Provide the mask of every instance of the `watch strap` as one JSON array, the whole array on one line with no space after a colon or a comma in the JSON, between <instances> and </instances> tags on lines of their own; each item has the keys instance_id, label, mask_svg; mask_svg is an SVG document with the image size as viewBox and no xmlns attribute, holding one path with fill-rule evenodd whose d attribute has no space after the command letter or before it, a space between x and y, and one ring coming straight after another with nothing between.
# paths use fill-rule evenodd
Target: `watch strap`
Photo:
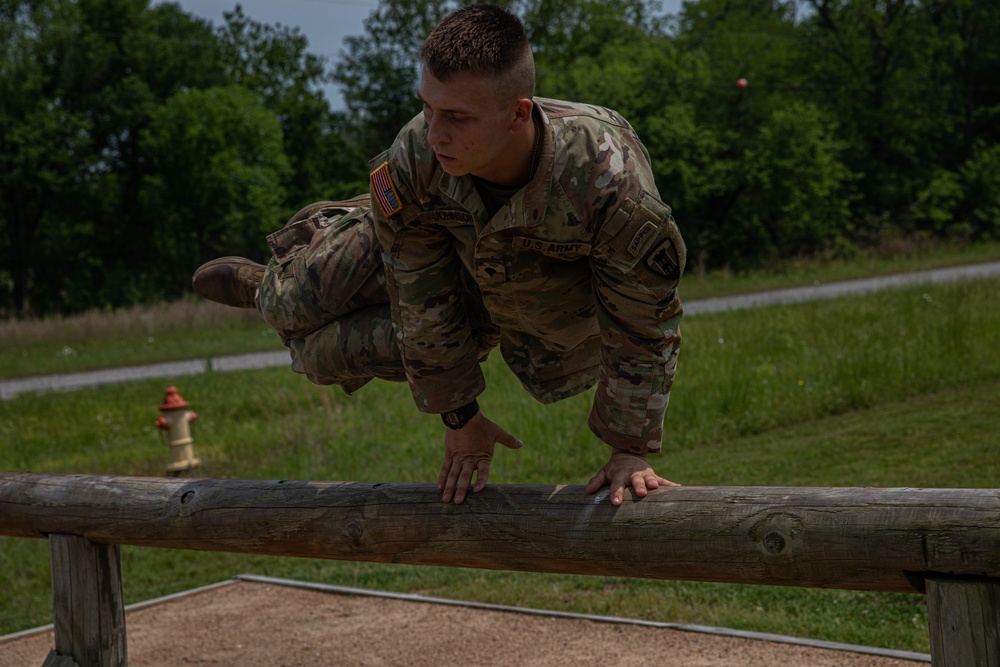
<instances>
[{"instance_id":1,"label":"watch strap","mask_svg":"<svg viewBox=\"0 0 1000 667\"><path fill-rule=\"evenodd\" d=\"M454 410L440 414L443 422L449 429L458 430L465 426L480 410L477 400L473 400L472 402Z\"/></svg>"}]
</instances>

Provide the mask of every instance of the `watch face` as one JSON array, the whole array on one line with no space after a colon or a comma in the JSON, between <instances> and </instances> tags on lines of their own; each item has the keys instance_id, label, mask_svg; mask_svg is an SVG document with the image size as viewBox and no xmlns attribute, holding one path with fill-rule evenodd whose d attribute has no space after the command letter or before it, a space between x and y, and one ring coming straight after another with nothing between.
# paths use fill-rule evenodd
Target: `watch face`
<instances>
[{"instance_id":1,"label":"watch face","mask_svg":"<svg viewBox=\"0 0 1000 667\"><path fill-rule=\"evenodd\" d=\"M462 428L479 412L478 402L474 401L471 403L456 410L440 414L445 425L454 430Z\"/></svg>"}]
</instances>

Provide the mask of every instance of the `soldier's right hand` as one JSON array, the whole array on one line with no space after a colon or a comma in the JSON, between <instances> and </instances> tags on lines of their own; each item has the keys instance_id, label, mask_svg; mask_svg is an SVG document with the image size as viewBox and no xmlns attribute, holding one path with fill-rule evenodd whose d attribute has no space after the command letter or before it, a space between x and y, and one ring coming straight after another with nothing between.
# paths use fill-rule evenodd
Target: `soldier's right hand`
<instances>
[{"instance_id":1,"label":"soldier's right hand","mask_svg":"<svg viewBox=\"0 0 1000 667\"><path fill-rule=\"evenodd\" d=\"M463 427L457 430L447 429L445 436L445 458L439 474L437 485L442 494L442 501L446 503L453 499L456 504L463 503L474 473L477 479L471 491L478 492L484 488L487 482L495 444L499 444L512 449L520 449L522 442L502 429L479 412Z\"/></svg>"}]
</instances>

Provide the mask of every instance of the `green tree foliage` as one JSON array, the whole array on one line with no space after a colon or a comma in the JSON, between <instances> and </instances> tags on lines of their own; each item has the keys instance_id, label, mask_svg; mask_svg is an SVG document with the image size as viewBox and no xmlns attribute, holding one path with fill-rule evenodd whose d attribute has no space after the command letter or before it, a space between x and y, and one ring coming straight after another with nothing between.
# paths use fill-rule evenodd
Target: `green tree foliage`
<instances>
[{"instance_id":1,"label":"green tree foliage","mask_svg":"<svg viewBox=\"0 0 1000 667\"><path fill-rule=\"evenodd\" d=\"M850 186L854 177L841 160L846 145L835 137L830 120L813 104L796 101L776 110L762 123L743 155L741 190L728 224L724 224L717 252L725 252L725 263L738 267L771 260L812 254L835 246L838 240L848 237L850 232Z\"/></svg>"},{"instance_id":2,"label":"green tree foliage","mask_svg":"<svg viewBox=\"0 0 1000 667\"><path fill-rule=\"evenodd\" d=\"M671 85L677 83L674 66L676 55L672 42L650 28L657 22L648 16L642 3L630 0L603 2L574 2L573 12L564 6L565 16L559 16L558 3L538 2L526 9L526 28L542 46L536 48L536 91L544 96L570 99L613 107L627 117L641 120L656 112L658 106L673 95Z\"/></svg>"},{"instance_id":3,"label":"green tree foliage","mask_svg":"<svg viewBox=\"0 0 1000 667\"><path fill-rule=\"evenodd\" d=\"M1000 144L989 146L982 142L975 147L972 158L964 164L960 171L961 176L966 186L963 203L965 209L959 220L967 220L972 227L975 234L989 238L997 238L1000 234Z\"/></svg>"},{"instance_id":4,"label":"green tree foliage","mask_svg":"<svg viewBox=\"0 0 1000 667\"><path fill-rule=\"evenodd\" d=\"M4 0L0 5L0 116L0 270L0 289L5 301L20 311L27 302L34 261L46 236L45 222L63 198L71 198L80 191L81 172L78 155L90 153L89 120L83 111L53 105L51 91L57 63L63 61L65 36L78 19L75 8L40 2L32 5Z\"/></svg>"},{"instance_id":5,"label":"green tree foliage","mask_svg":"<svg viewBox=\"0 0 1000 667\"><path fill-rule=\"evenodd\" d=\"M153 110L177 89L221 80L221 69L215 65L216 43L209 26L180 12L175 5L162 5L150 11L144 0L44 0L40 2L5 0L3 7L3 54L0 60L2 149L3 198L0 212L0 253L5 269L2 281L9 289L4 305L16 313L64 311L136 301L147 296L137 284L136 267L153 268L149 226L139 219L138 193L146 168L138 139Z\"/></svg>"},{"instance_id":6,"label":"green tree foliage","mask_svg":"<svg viewBox=\"0 0 1000 667\"><path fill-rule=\"evenodd\" d=\"M258 249L253 258L259 261L265 260L263 238L275 228L271 221L279 217L284 193L281 183L291 169L283 151L281 128L276 118L247 90L238 86L180 92L154 112L142 139L152 170L143 184L143 208L157 219L154 242L163 256L156 277L169 283L182 284L190 278L191 257L200 260Z\"/></svg>"},{"instance_id":7,"label":"green tree foliage","mask_svg":"<svg viewBox=\"0 0 1000 667\"><path fill-rule=\"evenodd\" d=\"M853 148L849 158L851 168L861 173L880 176L861 180L862 205L873 215L900 210L912 201L916 189L929 178L928 168L932 167L949 141L950 127L940 122L945 115L948 94L940 94L942 88L951 86L947 80L956 42L939 32L933 21L929 3L895 0L889 2L812 0L808 3L815 12L802 29L811 38L804 41L803 62L816 86L811 90L816 101L832 111L841 122L843 135Z\"/></svg>"},{"instance_id":8,"label":"green tree foliage","mask_svg":"<svg viewBox=\"0 0 1000 667\"><path fill-rule=\"evenodd\" d=\"M342 131L346 118L332 111L319 86L333 80L325 59L308 51L308 41L298 28L263 24L249 18L238 4L233 11L225 13L225 24L218 32L228 81L255 93L280 123L286 152L292 166L283 185L286 191L284 219L308 202L357 194L338 188L338 183L363 180L367 174L365 156L348 144L348 133ZM272 227L280 222L277 218L267 222Z\"/></svg>"},{"instance_id":9,"label":"green tree foliage","mask_svg":"<svg viewBox=\"0 0 1000 667\"><path fill-rule=\"evenodd\" d=\"M214 196L223 214L212 225L252 221L252 234L230 229L220 234L218 244L241 254L260 255L265 246L261 229L272 230L304 202L355 192L364 167L348 152L342 120L333 114L317 87L326 77L322 62L307 53L305 39L295 31L253 23L237 7L220 30L168 3L151 7L147 0L0 0L0 288L0 312L24 315L119 306L156 298L180 296L188 287L191 273L213 244L173 243L173 233L196 239L204 218L184 216ZM173 96L223 86L251 91L239 98L249 113L263 105L279 128L279 152L274 154L271 134L263 147L253 132L231 132L230 139L247 143L233 148L242 157L259 150L271 173L281 176L269 196L232 187L220 192L211 179L193 180L171 200L161 197L180 175L160 173L163 165L184 162L183 156L167 156L148 131L153 118L180 111ZM206 163L187 173L216 173L221 161L199 153ZM223 103L235 98L236 92L211 98ZM340 183L346 173L354 181L349 190ZM189 143L178 142L173 150L190 149ZM289 194L277 207L272 197Z\"/></svg>"}]
</instances>

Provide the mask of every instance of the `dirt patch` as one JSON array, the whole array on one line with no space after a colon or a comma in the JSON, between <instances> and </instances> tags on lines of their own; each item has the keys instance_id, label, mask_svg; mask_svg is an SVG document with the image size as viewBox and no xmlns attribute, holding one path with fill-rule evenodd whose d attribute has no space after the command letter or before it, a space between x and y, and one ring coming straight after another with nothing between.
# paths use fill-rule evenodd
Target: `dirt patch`
<instances>
[{"instance_id":1,"label":"dirt patch","mask_svg":"<svg viewBox=\"0 0 1000 667\"><path fill-rule=\"evenodd\" d=\"M465 608L430 603L346 595L243 581L126 612L129 664L133 667L189 667L193 665L260 667L423 665L461 664L468 666L521 667L607 667L658 664L692 667L746 667L782 665L810 667L923 667L928 663L840 651L650 627ZM55 642L50 630L0 644L0 666L41 666Z\"/></svg>"}]
</instances>

